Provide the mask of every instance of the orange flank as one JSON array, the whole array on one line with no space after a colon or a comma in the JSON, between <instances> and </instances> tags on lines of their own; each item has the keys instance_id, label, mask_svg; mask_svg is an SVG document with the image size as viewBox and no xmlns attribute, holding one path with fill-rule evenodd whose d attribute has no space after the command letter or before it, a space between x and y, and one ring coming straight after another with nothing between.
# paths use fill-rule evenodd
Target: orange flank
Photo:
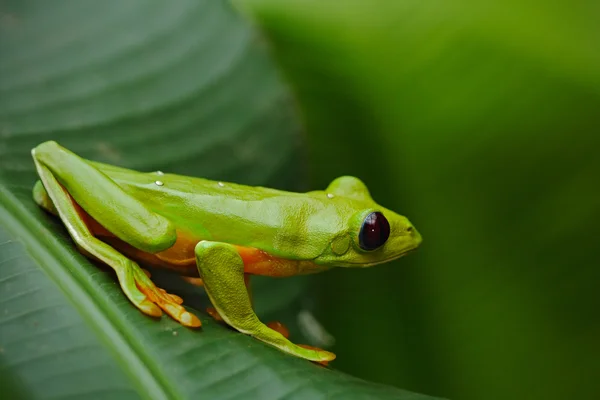
<instances>
[{"instance_id":1,"label":"orange flank","mask_svg":"<svg viewBox=\"0 0 600 400\"><path fill-rule=\"evenodd\" d=\"M291 260L274 256L260 249L249 247L235 246L244 263L244 272L253 275L259 275L275 277L286 277L318 271L322 268L310 261L305 261Z\"/></svg>"},{"instance_id":2,"label":"orange flank","mask_svg":"<svg viewBox=\"0 0 600 400\"><path fill-rule=\"evenodd\" d=\"M244 272L249 274L260 275L270 275L274 272L277 266L281 261L285 261L272 256L266 252L256 248L240 246L235 246L244 263Z\"/></svg>"}]
</instances>

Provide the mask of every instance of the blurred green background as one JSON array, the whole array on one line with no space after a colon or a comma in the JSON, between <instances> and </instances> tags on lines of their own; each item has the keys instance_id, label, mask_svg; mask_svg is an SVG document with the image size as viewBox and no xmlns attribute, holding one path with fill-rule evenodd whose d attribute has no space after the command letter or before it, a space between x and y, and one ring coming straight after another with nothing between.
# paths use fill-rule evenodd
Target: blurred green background
<instances>
[{"instance_id":1,"label":"blurred green background","mask_svg":"<svg viewBox=\"0 0 600 400\"><path fill-rule=\"evenodd\" d=\"M335 176L352 173L365 181L377 201L408 216L425 237L421 251L397 262L367 270L338 270L319 276L318 316L337 341L333 350L341 356L334 366L359 376L421 392L459 399L600 399L600 247L600 1L545 2L528 0L503 2L380 0L362 1L278 0L239 0L236 4L252 16L269 39L270 47L295 94L308 131L312 187L325 187Z\"/></svg>"},{"instance_id":2,"label":"blurred green background","mask_svg":"<svg viewBox=\"0 0 600 400\"><path fill-rule=\"evenodd\" d=\"M518 1L304 0L234 0L235 5L265 34L262 38L250 31L222 0L176 2L12 1L0 1L0 200L13 208L0 209L0 220L14 222L0 252L7 260L17 246L20 262L27 262L17 234L32 248L55 251L55 273L65 260L79 272L79 281L100 291L114 326L128 329L133 344L145 347L158 375L166 381L180 379L184 393L241 398L333 396L367 398L367 392L406 396L289 358L214 323L201 311L207 326L200 334L181 330L179 346L165 346L161 332L174 326L171 320L148 321L125 300L112 279L80 256L58 223L45 216L31 201L31 186L36 178L28 151L42 140L55 139L85 157L139 169L155 169L289 189L320 189L339 175L355 175L365 181L376 201L409 217L425 238L421 250L395 263L362 270L337 270L305 279L257 280L257 310L264 319L282 318L300 341L294 321L299 309L311 309L336 340L334 367L369 380L450 399L600 399L600 154L600 2L579 0L567 2ZM82 368L100 387L111 389L130 364L106 352L115 346L98 344L98 354L108 359L104 376L83 364L98 361L89 350L81 350L77 363L61 355L44 364L28 354L47 344L78 344L70 336L42 337L28 317L11 319L13 324L0 324L18 339L29 339L31 346L1 348L0 362L5 380L52 376L60 363L63 374L50 380L58 394L68 383L89 389L93 386L64 372ZM37 278L23 277L19 290L26 291L35 283L51 287L58 299L65 296L45 274L53 268L29 259ZM285 90L262 48L268 48L292 92L304 126L303 141ZM81 321L82 337L95 344L105 331ZM47 304L48 296L13 301L14 310ZM311 183L305 183L303 152L307 144ZM63 299L70 319L86 314ZM29 391L52 395L45 380ZM58 323L61 313L46 315L46 326ZM206 303L185 301L200 311ZM240 376L235 367L252 365ZM214 362L222 352L230 356L224 361Z\"/></svg>"}]
</instances>

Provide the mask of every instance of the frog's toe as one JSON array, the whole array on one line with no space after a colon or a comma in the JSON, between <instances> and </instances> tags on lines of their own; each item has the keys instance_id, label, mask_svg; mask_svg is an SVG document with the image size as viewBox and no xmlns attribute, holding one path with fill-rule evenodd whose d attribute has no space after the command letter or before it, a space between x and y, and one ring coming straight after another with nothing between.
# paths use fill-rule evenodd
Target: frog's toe
<instances>
[{"instance_id":1,"label":"frog's toe","mask_svg":"<svg viewBox=\"0 0 600 400\"><path fill-rule=\"evenodd\" d=\"M167 293L164 289L160 288L159 289L162 294L169 296L172 300L178 304L182 304L183 303L183 299L180 297L174 294Z\"/></svg>"},{"instance_id":2,"label":"frog's toe","mask_svg":"<svg viewBox=\"0 0 600 400\"><path fill-rule=\"evenodd\" d=\"M158 290L152 291L151 290L144 293L164 311L164 312L183 325L189 327L201 327L201 321L194 315L189 312L183 307L180 305L182 301L180 297L164 292L164 293ZM171 296L174 296L178 299L176 300Z\"/></svg>"},{"instance_id":3,"label":"frog's toe","mask_svg":"<svg viewBox=\"0 0 600 400\"><path fill-rule=\"evenodd\" d=\"M206 310L207 313L214 319L219 322L223 322L224 321L222 317L221 317L219 313L215 308L211 307L207 307Z\"/></svg>"},{"instance_id":4,"label":"frog's toe","mask_svg":"<svg viewBox=\"0 0 600 400\"><path fill-rule=\"evenodd\" d=\"M322 365L327 366L329 362L334 360L337 356L335 354L313 346L302 344L298 344L298 346L304 348L317 351L319 354L321 358L319 361L314 361Z\"/></svg>"},{"instance_id":5,"label":"frog's toe","mask_svg":"<svg viewBox=\"0 0 600 400\"><path fill-rule=\"evenodd\" d=\"M174 319L181 323L182 325L193 328L201 326L201 321L194 315L189 312L179 305L168 304L164 304L164 311L168 314Z\"/></svg>"},{"instance_id":6,"label":"frog's toe","mask_svg":"<svg viewBox=\"0 0 600 400\"><path fill-rule=\"evenodd\" d=\"M141 311L147 315L154 317L159 317L163 314L160 308L155 304L147 299L146 299L136 306L141 310Z\"/></svg>"},{"instance_id":7,"label":"frog's toe","mask_svg":"<svg viewBox=\"0 0 600 400\"><path fill-rule=\"evenodd\" d=\"M161 309L176 321L187 327L197 328L201 326L201 322L198 317L189 312L182 306L183 300L178 296L167 292L163 289L159 288L144 274L136 274L136 286L147 298L144 302L144 307L149 311L147 312L140 307L140 309L150 315L159 316L162 314ZM150 303L150 305L145 304Z\"/></svg>"},{"instance_id":8,"label":"frog's toe","mask_svg":"<svg viewBox=\"0 0 600 400\"><path fill-rule=\"evenodd\" d=\"M180 297L174 294L168 294L171 298L172 300L178 304L183 304L183 299Z\"/></svg>"},{"instance_id":9,"label":"frog's toe","mask_svg":"<svg viewBox=\"0 0 600 400\"><path fill-rule=\"evenodd\" d=\"M198 287L204 286L203 280L201 278L197 277L182 276L181 278L188 283Z\"/></svg>"}]
</instances>

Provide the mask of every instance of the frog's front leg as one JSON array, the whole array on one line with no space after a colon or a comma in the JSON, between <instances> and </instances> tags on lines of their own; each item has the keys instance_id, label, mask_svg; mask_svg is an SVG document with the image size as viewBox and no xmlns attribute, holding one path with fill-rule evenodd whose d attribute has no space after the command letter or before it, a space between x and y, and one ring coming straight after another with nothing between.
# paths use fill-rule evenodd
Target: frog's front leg
<instances>
[{"instance_id":1,"label":"frog's front leg","mask_svg":"<svg viewBox=\"0 0 600 400\"><path fill-rule=\"evenodd\" d=\"M244 261L234 246L226 243L202 241L195 246L196 260L200 276L203 281L205 289L211 301L224 321L239 331L252 336L291 355L318 362L335 360L335 354L322 350L315 350L304 348L292 343L281 334L263 324L254 313L244 279Z\"/></svg>"},{"instance_id":2,"label":"frog's front leg","mask_svg":"<svg viewBox=\"0 0 600 400\"><path fill-rule=\"evenodd\" d=\"M289 331L285 325L278 321L273 321L266 324L269 328L274 330L278 332L283 335L287 339L289 339ZM251 275L246 273L244 275L244 281L246 289L247 290L251 306L253 306L253 299L250 281ZM217 321L221 322L224 321L216 309L212 307L206 308L206 312ZM185 281L193 285L198 286L204 286L201 278L182 277Z\"/></svg>"}]
</instances>

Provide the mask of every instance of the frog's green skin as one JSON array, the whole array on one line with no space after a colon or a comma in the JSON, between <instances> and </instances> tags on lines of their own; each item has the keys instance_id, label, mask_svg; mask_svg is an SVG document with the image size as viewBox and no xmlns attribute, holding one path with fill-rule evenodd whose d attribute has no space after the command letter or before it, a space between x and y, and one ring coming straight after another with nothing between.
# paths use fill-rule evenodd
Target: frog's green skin
<instances>
[{"instance_id":1,"label":"frog's green skin","mask_svg":"<svg viewBox=\"0 0 600 400\"><path fill-rule=\"evenodd\" d=\"M304 348L290 342L282 335L263 324L254 313L245 283L245 273L281 276L318 272L333 267L366 267L396 259L419 246L422 238L407 219L375 203L364 184L358 178L342 177L334 180L325 191L295 193L156 172L144 173L85 160L50 140L41 144L31 151L40 179L34 188L34 198L40 206L60 216L74 240L84 254L104 262L115 270L124 293L144 313L154 316L162 315L161 309L186 326L201 326L198 318L184 309L179 298L157 288L134 260L154 262L186 274L197 271L211 300L221 317L231 326L295 356L319 362L333 360L335 355L327 351ZM373 251L364 251L359 245L358 235L365 217L375 211L383 213L390 225L390 236L383 246Z\"/></svg>"}]
</instances>

